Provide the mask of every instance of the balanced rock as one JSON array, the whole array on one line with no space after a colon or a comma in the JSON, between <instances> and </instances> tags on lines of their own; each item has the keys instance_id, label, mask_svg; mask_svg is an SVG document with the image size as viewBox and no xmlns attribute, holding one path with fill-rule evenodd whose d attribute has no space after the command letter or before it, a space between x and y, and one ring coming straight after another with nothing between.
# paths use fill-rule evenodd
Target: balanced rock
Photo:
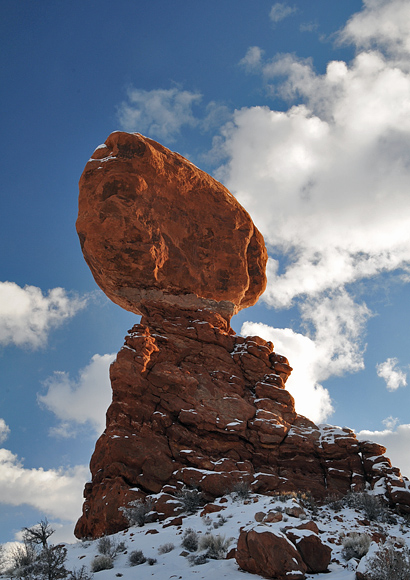
<instances>
[{"instance_id":1,"label":"balanced rock","mask_svg":"<svg viewBox=\"0 0 410 580\"><path fill-rule=\"evenodd\" d=\"M273 350L273 344L258 337L238 337L230 327L230 315L255 302L265 286L266 251L263 240L247 213L223 186L179 155L138 134L115 132L94 153L81 176L78 230L84 255L98 284L115 303L142 316L140 323L132 327L110 370L113 399L107 413L106 429L97 442L90 466L93 481L85 484L83 512L74 532L78 538L103 536L129 527L123 509L132 501L149 499L157 519L180 516L178 494L186 487L198 487L207 502L232 491L235 485L248 485L254 492L272 494L282 491L309 491L317 500L371 488L384 493L388 503L410 513L409 483L384 455L384 447L358 440L351 429L317 425L296 413L293 399L284 386L292 370L286 358ZM304 575L304 565L287 571ZM305 545L318 541L310 534ZM324 564L309 562L310 570Z\"/></svg>"},{"instance_id":2,"label":"balanced rock","mask_svg":"<svg viewBox=\"0 0 410 580\"><path fill-rule=\"evenodd\" d=\"M254 304L266 286L265 269L267 254L262 236L253 223L249 215L227 189L221 184L178 154L137 133L114 132L95 151L86 166L80 180L79 212L77 228L84 256L97 283L111 300L125 309L139 314L146 313L152 304L164 303L188 310L210 309L229 318L241 309Z\"/></svg>"}]
</instances>

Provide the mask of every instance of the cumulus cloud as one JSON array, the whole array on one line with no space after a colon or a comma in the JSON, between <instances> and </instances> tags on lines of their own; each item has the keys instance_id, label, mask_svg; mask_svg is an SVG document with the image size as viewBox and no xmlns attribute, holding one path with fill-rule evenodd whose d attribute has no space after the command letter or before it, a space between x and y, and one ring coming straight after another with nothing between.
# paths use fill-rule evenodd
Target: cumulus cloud
<instances>
[{"instance_id":1,"label":"cumulus cloud","mask_svg":"<svg viewBox=\"0 0 410 580\"><path fill-rule=\"evenodd\" d=\"M379 48L387 52L391 58L399 58L401 65L408 66L408 57L410 53L410 6L407 0L364 0L364 6L362 10L350 18L346 26L340 34L340 38L343 42L354 43L358 48L367 49L375 49Z\"/></svg>"},{"instance_id":2,"label":"cumulus cloud","mask_svg":"<svg viewBox=\"0 0 410 580\"><path fill-rule=\"evenodd\" d=\"M158 138L173 141L183 126L196 126L199 122L193 112L193 106L201 103L202 97L201 93L186 91L175 87L170 89L155 89L150 91L134 88L128 90L128 99L119 106L118 113L118 118L122 128L127 131L137 131Z\"/></svg>"},{"instance_id":3,"label":"cumulus cloud","mask_svg":"<svg viewBox=\"0 0 410 580\"><path fill-rule=\"evenodd\" d=\"M394 358L388 358L385 362L377 364L376 367L377 375L382 378L386 381L386 386L389 391L394 391L403 386L407 386L407 374L403 371L397 368L398 362L399 362L397 358L393 357Z\"/></svg>"},{"instance_id":4,"label":"cumulus cloud","mask_svg":"<svg viewBox=\"0 0 410 580\"><path fill-rule=\"evenodd\" d=\"M265 298L275 307L289 307L296 297L317 295L326 290L339 288L358 280L401 268L408 271L410 262L410 216L408 210L408 184L410 176L410 72L387 53L376 50L361 50L351 62L331 61L324 74L318 74L311 59L302 59L288 53L265 59L261 48L253 45L241 62L260 74L270 94L297 103L284 111L273 110L268 107L249 107L236 111L233 120L222 129L223 142L218 142L219 152L223 151L227 159L216 174L250 212L270 247L270 254L280 256L285 267L280 272L278 259L271 259L269 288ZM360 38L378 38L383 46L388 35L404 45L410 41L409 6L408 2L366 1L364 11L351 19L342 34L344 39L354 41L361 47Z\"/></svg>"},{"instance_id":5,"label":"cumulus cloud","mask_svg":"<svg viewBox=\"0 0 410 580\"><path fill-rule=\"evenodd\" d=\"M378 443L386 447L386 454L390 459L393 465L397 467L401 470L402 474L410 478L410 457L408 452L410 445L410 424L398 424L398 419L389 417L383 421L386 426L384 430L377 431L363 430L357 433L358 438L362 440L370 440Z\"/></svg>"},{"instance_id":6,"label":"cumulus cloud","mask_svg":"<svg viewBox=\"0 0 410 580\"><path fill-rule=\"evenodd\" d=\"M4 420L5 419L0 418L0 443L2 443L7 439L10 432L10 429Z\"/></svg>"},{"instance_id":7,"label":"cumulus cloud","mask_svg":"<svg viewBox=\"0 0 410 580\"><path fill-rule=\"evenodd\" d=\"M272 22L275 23L282 21L296 11L296 8L291 6L284 2L276 2L272 7L270 11L269 16Z\"/></svg>"},{"instance_id":8,"label":"cumulus cloud","mask_svg":"<svg viewBox=\"0 0 410 580\"><path fill-rule=\"evenodd\" d=\"M73 379L65 372L56 372L43 383L47 391L44 395L38 395L38 401L48 409L53 412L60 421L59 425L51 430L51 434L66 437L75 436L79 425L90 424L98 436L105 429L105 413L111 401L111 389L109 377L109 367L115 358L116 354L107 354L103 355L95 354L88 365L80 371L78 379Z\"/></svg>"},{"instance_id":9,"label":"cumulus cloud","mask_svg":"<svg viewBox=\"0 0 410 580\"><path fill-rule=\"evenodd\" d=\"M316 300L310 299L301 305L301 318L308 336L297 333L290 329L277 329L261 323L244 322L241 330L242 334L258 335L274 343L275 351L285 355L290 361L293 371L287 383L287 388L294 397L297 411L316 422L325 422L333 412L329 391L320 384L331 376L341 376L347 373L355 372L364 368L363 356L364 348L361 339L362 332L369 315L368 308L364 304L358 305L344 290Z\"/></svg>"},{"instance_id":10,"label":"cumulus cloud","mask_svg":"<svg viewBox=\"0 0 410 580\"><path fill-rule=\"evenodd\" d=\"M62 288L53 288L44 296L40 288L27 285L23 288L12 282L0 282L0 345L5 346L11 344L18 346L37 348L45 345L49 332L73 316L86 305L86 299L75 296L71 296Z\"/></svg>"},{"instance_id":11,"label":"cumulus cloud","mask_svg":"<svg viewBox=\"0 0 410 580\"><path fill-rule=\"evenodd\" d=\"M273 342L276 352L284 355L288 358L293 369L290 377L286 383L286 387L295 399L296 411L316 422L323 422L331 415L333 409L329 392L319 383L321 356L320 347L310 338L287 328L274 328L262 323L245 322L241 329L241 334L250 336L256 335Z\"/></svg>"},{"instance_id":12,"label":"cumulus cloud","mask_svg":"<svg viewBox=\"0 0 410 580\"><path fill-rule=\"evenodd\" d=\"M273 251L287 258L286 269L279 273L277 260L270 263L270 284L265 298L275 307L289 307L296 296L306 295L310 296L388 271L410 267L410 218L407 208L407 185L410 175L410 75L393 67L379 54L362 53L349 65L339 62L330 63L324 76L314 73L311 63L288 56L265 65L265 75L272 77L280 73L288 76L279 88L288 95L303 96L307 103L291 107L287 112L273 111L266 107L245 108L235 113L234 122L226 126L223 133L225 139L224 148L228 161L218 170L218 175L249 211Z\"/></svg>"},{"instance_id":13,"label":"cumulus cloud","mask_svg":"<svg viewBox=\"0 0 410 580\"><path fill-rule=\"evenodd\" d=\"M57 469L45 470L41 468L26 469L17 456L7 449L0 449L0 503L16 506L27 504L39 510L47 516L58 518L69 521L75 521L81 513L82 497L82 489L89 476L88 468L84 466L78 466L68 469Z\"/></svg>"},{"instance_id":14,"label":"cumulus cloud","mask_svg":"<svg viewBox=\"0 0 410 580\"><path fill-rule=\"evenodd\" d=\"M406 283L410 269L410 215L408 211L408 184L410 180L410 71L396 56L406 50L409 34L408 2L366 0L363 12L353 16L340 36L342 40L356 43L358 51L352 62L330 61L324 74L317 74L312 59L303 59L286 53L269 58L258 46L251 47L241 62L247 70L259 74L269 94L289 104L284 111L265 107L246 107L236 111L231 122L224 126L217 144L217 152L226 158L215 174L234 194L250 213L267 242L269 254L267 290L261 299L277 309L298 306L313 352L309 383L311 392L327 377L363 369L364 334L367 320L372 314L366 305L355 299L355 283L366 282L383 273L394 272L397 280ZM384 374L389 370L390 386L403 384L403 376L397 369L384 367ZM325 409L329 411L328 394L322 392Z\"/></svg>"},{"instance_id":15,"label":"cumulus cloud","mask_svg":"<svg viewBox=\"0 0 410 580\"><path fill-rule=\"evenodd\" d=\"M260 47L256 46L251 46L247 51L245 57L240 60L239 64L245 67L247 70L255 72L255 70L258 70L262 62L262 59L264 52Z\"/></svg>"}]
</instances>

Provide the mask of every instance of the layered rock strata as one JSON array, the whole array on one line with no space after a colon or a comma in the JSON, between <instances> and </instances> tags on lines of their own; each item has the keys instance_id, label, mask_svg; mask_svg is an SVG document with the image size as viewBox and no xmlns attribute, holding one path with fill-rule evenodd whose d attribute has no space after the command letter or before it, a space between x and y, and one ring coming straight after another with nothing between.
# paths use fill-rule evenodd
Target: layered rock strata
<instances>
[{"instance_id":1,"label":"layered rock strata","mask_svg":"<svg viewBox=\"0 0 410 580\"><path fill-rule=\"evenodd\" d=\"M220 315L206 311L185 311L169 308L156 308L130 331L111 369L113 400L107 412L107 428L98 441L91 461L92 483L86 484L83 514L76 526L76 537L96 537L123 529L128 525L120 508L135 499L152 496L157 517L162 518L178 513L175 492L185 486L199 488L206 499L211 500L232 490L236 482L247 481L252 490L265 494L298 490L309 491L318 499L370 488L383 492L391 505L395 504L404 511L409 511L410 501L408 482L384 455L385 449L378 444L358 441L350 429L317 425L295 412L294 399L284 387L291 370L286 358L275 353L272 344L257 337L243 337L235 335L226 320Z\"/></svg>"}]
</instances>

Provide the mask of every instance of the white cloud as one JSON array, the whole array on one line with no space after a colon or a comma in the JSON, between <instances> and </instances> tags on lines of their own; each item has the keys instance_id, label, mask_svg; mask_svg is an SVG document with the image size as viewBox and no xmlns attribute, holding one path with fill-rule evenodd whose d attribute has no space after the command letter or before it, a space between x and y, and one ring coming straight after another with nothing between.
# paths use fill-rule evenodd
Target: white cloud
<instances>
[{"instance_id":1,"label":"white cloud","mask_svg":"<svg viewBox=\"0 0 410 580\"><path fill-rule=\"evenodd\" d=\"M23 288L12 282L0 282L0 345L13 344L17 346L22 346L36 348L45 345L49 332L60 325L66 320L72 317L86 305L86 299L68 295L63 288L53 288L44 296L40 288L28 285Z\"/></svg>"},{"instance_id":2,"label":"white cloud","mask_svg":"<svg viewBox=\"0 0 410 580\"><path fill-rule=\"evenodd\" d=\"M26 469L16 455L6 449L0 449L0 503L16 506L27 504L39 510L45 515L73 522L81 515L82 495L83 487L89 476L88 468L80 465L70 469L57 469L45 470L41 468Z\"/></svg>"},{"instance_id":3,"label":"white cloud","mask_svg":"<svg viewBox=\"0 0 410 580\"><path fill-rule=\"evenodd\" d=\"M389 358L384 362L376 365L377 375L382 378L386 381L386 386L389 391L394 391L403 386L407 386L407 374L403 371L397 368L398 362L399 362L397 358L393 357L394 358Z\"/></svg>"},{"instance_id":4,"label":"white cloud","mask_svg":"<svg viewBox=\"0 0 410 580\"><path fill-rule=\"evenodd\" d=\"M202 97L200 93L181 90L175 87L170 89L157 89L149 91L134 88L128 89L128 100L119 105L118 118L123 129L127 131L137 131L158 138L172 141L184 125L193 127L199 123L192 110L193 106L200 103Z\"/></svg>"},{"instance_id":5,"label":"white cloud","mask_svg":"<svg viewBox=\"0 0 410 580\"><path fill-rule=\"evenodd\" d=\"M297 8L289 6L286 2L276 2L272 7L269 16L272 22L276 23L281 21L296 11Z\"/></svg>"},{"instance_id":6,"label":"white cloud","mask_svg":"<svg viewBox=\"0 0 410 580\"><path fill-rule=\"evenodd\" d=\"M245 56L240 62L239 64L243 66L250 71L258 70L262 62L262 58L264 51L260 47L256 46L251 46L253 47L249 47Z\"/></svg>"},{"instance_id":7,"label":"white cloud","mask_svg":"<svg viewBox=\"0 0 410 580\"><path fill-rule=\"evenodd\" d=\"M403 424L397 425L397 420L390 417L383 422L387 425L385 430L377 431L363 430L357 433L358 438L362 440L370 440L380 444L386 447L386 456L390 458L392 464L400 469L402 474L410 478L410 457L408 452L410 445L410 424Z\"/></svg>"},{"instance_id":8,"label":"white cloud","mask_svg":"<svg viewBox=\"0 0 410 580\"><path fill-rule=\"evenodd\" d=\"M89 423L98 435L105 429L105 413L111 401L111 387L109 377L109 367L115 358L115 354L107 354L103 355L95 354L88 365L80 371L78 379L73 381L66 372L56 372L44 382L48 392L44 395L38 395L38 401L44 405L60 419L60 423L56 428L52 429L51 434L66 437L74 436L79 425Z\"/></svg>"},{"instance_id":9,"label":"white cloud","mask_svg":"<svg viewBox=\"0 0 410 580\"><path fill-rule=\"evenodd\" d=\"M354 296L355 283L365 281L387 272L396 274L394 279L406 284L410 267L410 214L408 210L408 184L410 180L410 75L408 63L398 57L410 50L410 4L399 0L365 0L363 11L352 18L341 35L344 41L354 42L359 49L352 62L330 61L324 74L316 73L313 61L284 53L269 59L260 47L252 46L240 63L249 70L260 74L269 95L288 101L288 109L283 111L262 107L248 107L235 111L232 121L223 127L220 138L215 140L215 153L226 157L216 174L247 209L264 236L269 252L267 289L262 299L275 308L298 307L307 330L312 356L309 363L309 392L328 377L362 369L366 322L372 314L366 305L356 302ZM291 378L289 384L301 412L309 416L309 398L295 393L303 387L293 387ZM295 344L303 339L291 331L275 329L276 337L288 332ZM284 353L296 368L298 357L290 351ZM403 384L403 374L393 368L396 384Z\"/></svg>"},{"instance_id":10,"label":"white cloud","mask_svg":"<svg viewBox=\"0 0 410 580\"><path fill-rule=\"evenodd\" d=\"M325 75L317 75L310 60L284 55L271 59L262 59L262 50L252 46L242 62L260 71L270 91L285 98L304 101L284 111L271 110L267 107L250 107L236 111L232 122L226 125L222 131L223 143L218 142L219 151L224 150L227 160L216 174L248 210L270 246L271 253L282 257L281 262L286 267L279 273L275 260L270 263L270 280L266 299L275 307L288 307L296 297L320 295L325 290L339 288L358 280L401 268L408 269L410 262L410 216L408 210L408 185L410 177L410 74L379 52L360 52L350 64L339 61L329 62Z\"/></svg>"},{"instance_id":11,"label":"white cloud","mask_svg":"<svg viewBox=\"0 0 410 580\"><path fill-rule=\"evenodd\" d=\"M314 340L318 348L319 358L316 365L317 369L318 379L322 381L332 376L340 376L349 372L356 372L364 368L363 356L364 348L361 341L363 330L368 319L371 314L365 304L357 304L345 290L340 290L316 299L312 298L305 301L300 307L302 321L309 334Z\"/></svg>"},{"instance_id":12,"label":"white cloud","mask_svg":"<svg viewBox=\"0 0 410 580\"><path fill-rule=\"evenodd\" d=\"M363 355L364 348L361 342L363 328L370 313L365 305L359 305L345 292L341 291L316 300L312 299L305 302L301 307L302 322L306 328L308 336L297 333L290 329L277 329L261 323L244 322L240 333L262 336L265 340L271 340L275 346L275 351L286 356L294 369L285 386L294 397L297 412L318 423L326 421L333 412L329 391L320 384L331 376L341 376L345 374L358 371L364 368Z\"/></svg>"},{"instance_id":13,"label":"white cloud","mask_svg":"<svg viewBox=\"0 0 410 580\"><path fill-rule=\"evenodd\" d=\"M5 422L4 419L0 418L0 443L2 443L7 439L10 432L10 428L8 426Z\"/></svg>"},{"instance_id":14,"label":"white cloud","mask_svg":"<svg viewBox=\"0 0 410 580\"><path fill-rule=\"evenodd\" d=\"M363 10L352 16L340 36L342 41L355 44L359 48L369 49L378 48L388 52L390 58L399 58L403 66L410 52L410 5L408 0L364 0L364 6Z\"/></svg>"},{"instance_id":15,"label":"white cloud","mask_svg":"<svg viewBox=\"0 0 410 580\"><path fill-rule=\"evenodd\" d=\"M394 430L394 429L399 422L399 419L392 416L388 416L390 417L385 418L382 422L388 430Z\"/></svg>"},{"instance_id":16,"label":"white cloud","mask_svg":"<svg viewBox=\"0 0 410 580\"><path fill-rule=\"evenodd\" d=\"M322 355L317 344L311 339L290 329L273 328L262 323L245 322L242 326L241 334L249 336L256 335L273 342L276 352L287 357L293 370L286 384L287 390L291 393L295 400L296 411L318 423L325 421L333 411L329 392L318 382L320 374L319 367Z\"/></svg>"}]
</instances>

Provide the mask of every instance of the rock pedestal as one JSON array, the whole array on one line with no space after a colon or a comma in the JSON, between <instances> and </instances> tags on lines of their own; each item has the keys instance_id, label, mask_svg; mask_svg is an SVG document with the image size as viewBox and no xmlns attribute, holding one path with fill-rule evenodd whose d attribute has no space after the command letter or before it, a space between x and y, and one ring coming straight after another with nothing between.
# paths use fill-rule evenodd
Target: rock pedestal
<instances>
[{"instance_id":1,"label":"rock pedestal","mask_svg":"<svg viewBox=\"0 0 410 580\"><path fill-rule=\"evenodd\" d=\"M92 482L86 485L83 514L76 526L76 537L95 537L116 532L128 526L119 508L136 499L154 495L154 507L159 518L173 515L173 495L183 487L198 487L208 501L232 491L237 482L247 482L253 491L268 494L280 491L309 491L318 499L381 486L386 489L388 500L406 511L410 505L407 483L383 455L385 448L372 443L358 441L351 430L328 426L319 426L295 412L293 397L284 387L291 370L286 358L274 352L272 344L258 337L235 336L224 316L206 311L181 311L171 308L158 308L131 329L111 369L113 400L107 412L107 428L97 442L91 462Z\"/></svg>"}]
</instances>

